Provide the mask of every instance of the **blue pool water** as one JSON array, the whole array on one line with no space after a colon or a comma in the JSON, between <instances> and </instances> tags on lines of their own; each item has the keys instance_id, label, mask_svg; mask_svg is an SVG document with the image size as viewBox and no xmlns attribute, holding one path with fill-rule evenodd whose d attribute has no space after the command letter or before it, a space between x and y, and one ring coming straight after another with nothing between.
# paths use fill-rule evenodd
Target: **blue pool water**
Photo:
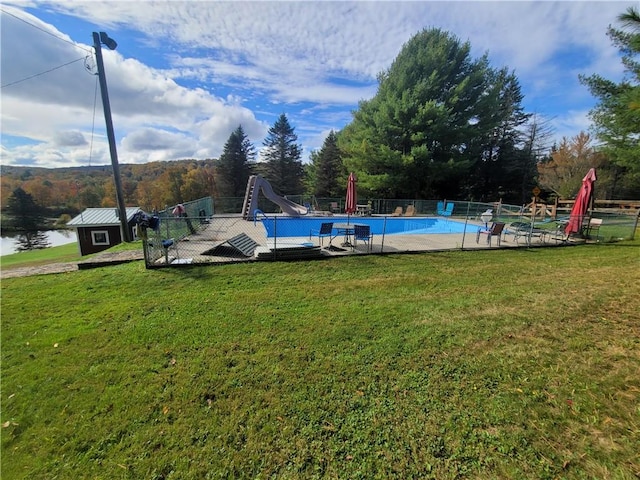
<instances>
[{"instance_id":1,"label":"blue pool water","mask_svg":"<svg viewBox=\"0 0 640 480\"><path fill-rule=\"evenodd\" d=\"M309 237L310 230L319 230L322 223L329 222L338 223L365 224L371 226L371 233L378 235L384 234L388 235L401 234L405 235L416 234L440 234L463 233L465 226L464 222L441 218L415 217L358 217L332 216L330 217L269 217L261 219L268 238L279 237Z\"/></svg>"}]
</instances>

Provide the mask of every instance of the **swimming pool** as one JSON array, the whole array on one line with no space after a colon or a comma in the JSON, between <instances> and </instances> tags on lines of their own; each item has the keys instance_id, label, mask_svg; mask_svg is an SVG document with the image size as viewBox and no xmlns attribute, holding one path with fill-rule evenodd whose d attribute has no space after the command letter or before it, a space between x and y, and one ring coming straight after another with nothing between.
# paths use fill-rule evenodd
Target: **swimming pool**
<instances>
[{"instance_id":1,"label":"swimming pool","mask_svg":"<svg viewBox=\"0 0 640 480\"><path fill-rule=\"evenodd\" d=\"M309 237L311 230L319 230L322 223L331 222L335 224L341 223L364 224L371 226L371 234L399 235L426 234L445 234L464 233L465 223L451 219L423 217L362 217L332 216L330 217L267 217L261 219L268 238L279 237Z\"/></svg>"}]
</instances>

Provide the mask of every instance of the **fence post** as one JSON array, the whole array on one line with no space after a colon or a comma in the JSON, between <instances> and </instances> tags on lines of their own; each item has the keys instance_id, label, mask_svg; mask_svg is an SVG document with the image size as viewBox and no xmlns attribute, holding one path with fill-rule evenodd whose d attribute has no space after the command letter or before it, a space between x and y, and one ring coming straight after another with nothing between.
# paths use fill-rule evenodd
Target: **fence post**
<instances>
[{"instance_id":1,"label":"fence post","mask_svg":"<svg viewBox=\"0 0 640 480\"><path fill-rule=\"evenodd\" d=\"M274 213L274 223L273 250L273 257L276 261L278 257L277 252L277 217Z\"/></svg>"},{"instance_id":2,"label":"fence post","mask_svg":"<svg viewBox=\"0 0 640 480\"><path fill-rule=\"evenodd\" d=\"M635 233L637 229L639 220L640 218L640 208L636 214L634 225L631 235L631 240L634 240L635 238Z\"/></svg>"},{"instance_id":3,"label":"fence post","mask_svg":"<svg viewBox=\"0 0 640 480\"><path fill-rule=\"evenodd\" d=\"M467 228L469 215L470 214L471 202L467 202L467 211L465 217L465 224L463 232L462 242L461 249L462 251L464 248L464 243L465 241Z\"/></svg>"}]
</instances>

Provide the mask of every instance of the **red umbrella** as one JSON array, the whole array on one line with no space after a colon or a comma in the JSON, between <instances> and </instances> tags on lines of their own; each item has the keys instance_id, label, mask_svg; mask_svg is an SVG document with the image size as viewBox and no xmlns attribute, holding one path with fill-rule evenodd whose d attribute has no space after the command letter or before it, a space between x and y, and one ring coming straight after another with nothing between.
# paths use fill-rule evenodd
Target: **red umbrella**
<instances>
[{"instance_id":1,"label":"red umbrella","mask_svg":"<svg viewBox=\"0 0 640 480\"><path fill-rule=\"evenodd\" d=\"M356 184L357 180L352 171L348 177L346 198L345 207L345 211L348 215L356 212L357 208L357 201Z\"/></svg>"},{"instance_id":2,"label":"red umbrella","mask_svg":"<svg viewBox=\"0 0 640 480\"><path fill-rule=\"evenodd\" d=\"M594 168L591 168L583 179L582 182L582 186L576 197L576 199L571 211L569 221L565 229L565 234L577 233L581 231L584 218L586 216L593 191L593 184L596 180L596 172Z\"/></svg>"}]
</instances>

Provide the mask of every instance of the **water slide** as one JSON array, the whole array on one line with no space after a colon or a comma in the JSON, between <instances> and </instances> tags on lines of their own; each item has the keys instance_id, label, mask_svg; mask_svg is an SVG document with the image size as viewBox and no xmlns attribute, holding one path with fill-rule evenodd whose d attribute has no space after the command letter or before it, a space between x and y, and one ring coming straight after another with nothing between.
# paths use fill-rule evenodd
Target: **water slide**
<instances>
[{"instance_id":1,"label":"water slide","mask_svg":"<svg viewBox=\"0 0 640 480\"><path fill-rule=\"evenodd\" d=\"M249 176L243 209L243 217L247 220L253 220L254 213L258 206L258 193L261 191L266 198L279 206L283 213L292 216L306 215L309 212L307 208L276 194L273 190L269 182L259 175Z\"/></svg>"}]
</instances>

